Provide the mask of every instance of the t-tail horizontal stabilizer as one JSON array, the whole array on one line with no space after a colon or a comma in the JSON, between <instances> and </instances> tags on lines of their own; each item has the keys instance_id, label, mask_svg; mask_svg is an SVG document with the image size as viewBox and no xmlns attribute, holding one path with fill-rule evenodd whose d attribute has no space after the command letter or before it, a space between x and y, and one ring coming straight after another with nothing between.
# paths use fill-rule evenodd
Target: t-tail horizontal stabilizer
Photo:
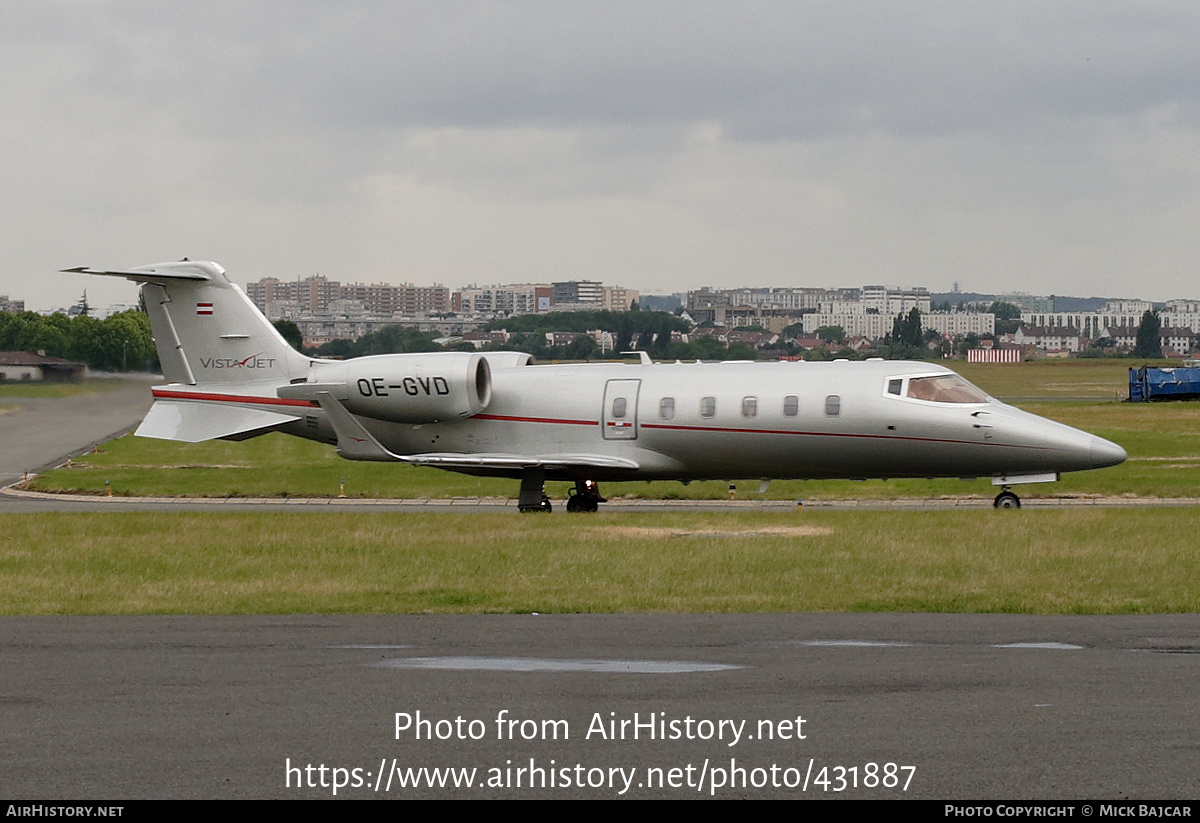
<instances>
[{"instance_id":1,"label":"t-tail horizontal stabilizer","mask_svg":"<svg viewBox=\"0 0 1200 823\"><path fill-rule=\"evenodd\" d=\"M79 266L61 270L64 273L75 273L107 276L124 277L135 282L141 283L165 281L209 281L213 279L200 271L192 270L173 270L149 266L125 270L107 270L95 269L85 266Z\"/></svg>"}]
</instances>

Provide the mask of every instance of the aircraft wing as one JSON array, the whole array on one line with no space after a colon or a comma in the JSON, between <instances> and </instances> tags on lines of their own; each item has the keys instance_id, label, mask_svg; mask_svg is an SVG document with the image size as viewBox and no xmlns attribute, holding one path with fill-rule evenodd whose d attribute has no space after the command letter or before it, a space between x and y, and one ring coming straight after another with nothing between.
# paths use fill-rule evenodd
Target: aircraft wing
<instances>
[{"instance_id":1,"label":"aircraft wing","mask_svg":"<svg viewBox=\"0 0 1200 823\"><path fill-rule=\"evenodd\" d=\"M397 455L388 450L339 402L328 392L321 391L316 394L317 401L325 412L338 438L337 447L338 453L345 458L357 460L402 462L448 469L476 468L511 469L542 467L550 469L580 467L636 470L640 465L632 460L592 454L564 454L522 455L495 453L469 454L447 453L430 453L410 455Z\"/></svg>"},{"instance_id":2,"label":"aircraft wing","mask_svg":"<svg viewBox=\"0 0 1200 823\"><path fill-rule=\"evenodd\" d=\"M640 464L632 460L592 454L566 454L520 455L492 453L472 454L440 453L426 453L404 457L405 462L444 468L483 468L514 469L539 467L554 469L580 467L637 470Z\"/></svg>"}]
</instances>

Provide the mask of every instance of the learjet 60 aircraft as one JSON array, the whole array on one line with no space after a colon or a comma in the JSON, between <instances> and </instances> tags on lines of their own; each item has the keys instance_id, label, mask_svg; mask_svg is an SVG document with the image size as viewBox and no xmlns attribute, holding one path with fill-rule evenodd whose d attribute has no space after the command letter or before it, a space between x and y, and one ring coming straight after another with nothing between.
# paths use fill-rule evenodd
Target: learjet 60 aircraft
<instances>
[{"instance_id":1,"label":"learjet 60 aircraft","mask_svg":"<svg viewBox=\"0 0 1200 823\"><path fill-rule=\"evenodd\" d=\"M602 499L600 481L800 478L988 477L1003 489L994 502L1000 508L1020 507L1009 485L1057 480L1060 473L1117 465L1127 457L1122 448L1106 440L997 402L947 368L918 361L654 363L642 352L638 362L536 365L523 353L427 353L368 356L342 361L310 358L294 350L216 263L183 261L113 271L76 267L69 272L124 277L140 284L167 384L153 388L154 403L136 435L189 442L217 439L241 440L275 431L333 444L346 459L401 462L478 475L519 478L521 511L549 511L545 480L575 481L567 511L595 511Z\"/></svg>"}]
</instances>

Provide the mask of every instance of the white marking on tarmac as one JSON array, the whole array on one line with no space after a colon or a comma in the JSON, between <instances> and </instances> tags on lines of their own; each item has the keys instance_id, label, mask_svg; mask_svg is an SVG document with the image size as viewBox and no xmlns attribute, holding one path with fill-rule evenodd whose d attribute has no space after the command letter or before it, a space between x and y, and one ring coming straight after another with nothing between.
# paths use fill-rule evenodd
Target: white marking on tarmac
<instances>
[{"instance_id":1,"label":"white marking on tarmac","mask_svg":"<svg viewBox=\"0 0 1200 823\"><path fill-rule=\"evenodd\" d=\"M346 644L333 646L329 648L363 650L380 650L413 648L412 644Z\"/></svg>"},{"instance_id":2,"label":"white marking on tarmac","mask_svg":"<svg viewBox=\"0 0 1200 823\"><path fill-rule=\"evenodd\" d=\"M1023 649L1071 650L1080 650L1084 648L1083 646L1067 643L1051 642L1017 642L1019 643L1001 644L994 644L993 647L998 648Z\"/></svg>"},{"instance_id":3,"label":"white marking on tarmac","mask_svg":"<svg viewBox=\"0 0 1200 823\"><path fill-rule=\"evenodd\" d=\"M897 641L851 640L812 640L810 641L797 641L797 645L824 647L910 647L917 644L907 642Z\"/></svg>"},{"instance_id":4,"label":"white marking on tarmac","mask_svg":"<svg viewBox=\"0 0 1200 823\"><path fill-rule=\"evenodd\" d=\"M836 640L808 640L786 641L774 645L788 645L818 647L838 647L861 648L882 647L899 648L921 646L926 646L931 644L902 641L892 641L857 639L840 639ZM1084 650L1085 646L1059 642L1018 642L1005 644L989 644L993 648L1016 649L1075 650Z\"/></svg>"},{"instance_id":5,"label":"white marking on tarmac","mask_svg":"<svg viewBox=\"0 0 1200 823\"><path fill-rule=\"evenodd\" d=\"M679 673L720 671L747 668L737 665L684 661L613 660L597 659L558 659L514 657L447 656L436 657L398 658L380 662L373 665L391 668L539 672L543 671L617 673Z\"/></svg>"}]
</instances>

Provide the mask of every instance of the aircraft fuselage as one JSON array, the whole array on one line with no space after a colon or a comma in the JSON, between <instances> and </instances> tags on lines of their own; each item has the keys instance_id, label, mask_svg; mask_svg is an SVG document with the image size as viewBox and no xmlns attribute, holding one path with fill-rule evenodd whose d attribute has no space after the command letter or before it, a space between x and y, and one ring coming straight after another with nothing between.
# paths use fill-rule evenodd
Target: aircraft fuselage
<instances>
[{"instance_id":1,"label":"aircraft fuselage","mask_svg":"<svg viewBox=\"0 0 1200 823\"><path fill-rule=\"evenodd\" d=\"M548 468L550 479L669 479L973 477L1071 471L1109 466L1125 458L1119 447L1087 433L1033 415L987 397L978 402L940 402L907 396L908 379L955 373L943 367L921 362L890 361L545 365L492 369L491 401L486 410L467 419L421 424L404 424L359 417L363 425L391 452L407 455L435 452L524 454L601 453L634 461L639 469ZM334 443L337 439L319 407L305 412L309 419L282 427L285 432ZM452 467L470 473L520 477L521 468ZM900 380L899 394L888 390Z\"/></svg>"}]
</instances>

